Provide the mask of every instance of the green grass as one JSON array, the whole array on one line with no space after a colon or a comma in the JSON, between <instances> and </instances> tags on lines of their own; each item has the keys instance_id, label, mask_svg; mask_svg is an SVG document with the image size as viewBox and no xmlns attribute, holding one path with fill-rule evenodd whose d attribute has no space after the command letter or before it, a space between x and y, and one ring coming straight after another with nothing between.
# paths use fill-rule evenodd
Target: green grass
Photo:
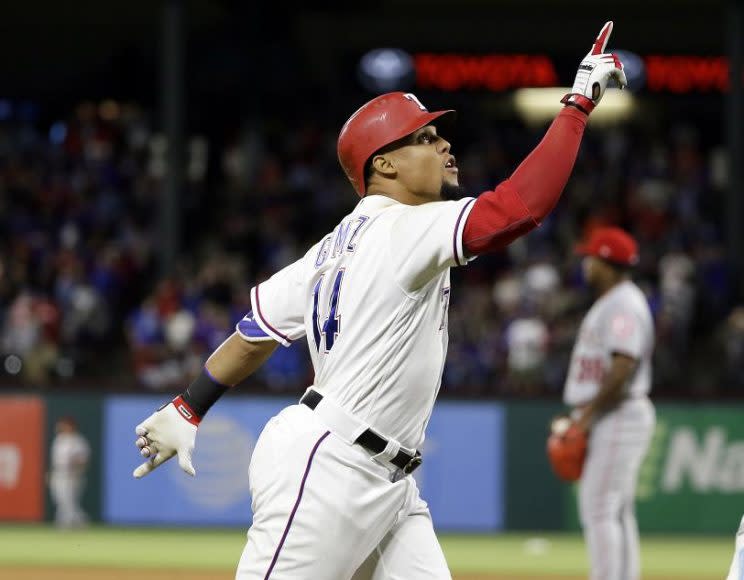
<instances>
[{"instance_id":1,"label":"green grass","mask_svg":"<svg viewBox=\"0 0 744 580\"><path fill-rule=\"evenodd\" d=\"M164 568L225 569L235 568L245 541L245 532L240 530L210 530L96 527L80 530L68 530L62 531L46 526L24 526L0 526L0 565L72 566Z\"/></svg>"},{"instance_id":2,"label":"green grass","mask_svg":"<svg viewBox=\"0 0 744 580\"><path fill-rule=\"evenodd\" d=\"M581 537L573 534L543 534L537 535L503 534L496 536L443 536L441 540L451 569L455 572L484 572L583 575L587 572L585 548ZM734 538L649 536L642 539L642 565L644 576L659 575L678 578L725 578L733 554Z\"/></svg>"},{"instance_id":3,"label":"green grass","mask_svg":"<svg viewBox=\"0 0 744 580\"><path fill-rule=\"evenodd\" d=\"M0 566L87 566L125 568L181 568L227 570L235 568L244 544L244 532L240 530L211 530L95 527L83 530L59 531L46 526L0 526ZM474 572L552 574L584 574L586 570L584 546L579 536L571 534L503 534L499 535L442 535L441 541L451 568L455 573ZM733 537L645 536L642 541L644 577L657 574L678 578L724 578L733 553Z\"/></svg>"}]
</instances>

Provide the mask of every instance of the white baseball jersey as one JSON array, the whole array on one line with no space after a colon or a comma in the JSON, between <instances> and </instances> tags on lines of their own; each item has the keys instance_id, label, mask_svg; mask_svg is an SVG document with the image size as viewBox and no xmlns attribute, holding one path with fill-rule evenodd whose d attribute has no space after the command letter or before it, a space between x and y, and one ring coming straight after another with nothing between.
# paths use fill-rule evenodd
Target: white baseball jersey
<instances>
[{"instance_id":1,"label":"white baseball jersey","mask_svg":"<svg viewBox=\"0 0 744 580\"><path fill-rule=\"evenodd\" d=\"M59 433L54 439L51 448L51 468L55 473L64 474L74 474L80 472L80 466L88 461L90 450L88 443L83 436L78 433Z\"/></svg>"},{"instance_id":2,"label":"white baseball jersey","mask_svg":"<svg viewBox=\"0 0 744 580\"><path fill-rule=\"evenodd\" d=\"M613 353L624 354L636 359L638 363L637 370L624 388L624 392L631 397L639 397L649 394L651 387L651 359L654 343L654 330L652 316L644 293L631 281L627 280L620 283L610 290L593 304L582 322L572 355L564 392L564 403L573 406L585 404L596 396L600 388L604 374L609 369Z\"/></svg>"},{"instance_id":3,"label":"white baseball jersey","mask_svg":"<svg viewBox=\"0 0 744 580\"><path fill-rule=\"evenodd\" d=\"M506 340L508 347L507 363L509 368L516 371L528 371L536 368L543 364L548 344L549 336L547 325L540 318L520 318L513 321L506 330Z\"/></svg>"},{"instance_id":4,"label":"white baseball jersey","mask_svg":"<svg viewBox=\"0 0 744 580\"><path fill-rule=\"evenodd\" d=\"M419 448L440 384L448 344L447 315L450 293L449 267L467 264L461 236L475 198L407 206L380 194L365 197L347 217L301 258L251 290L252 310L236 327L245 340L275 340L286 346L306 335L315 372L314 388L386 437L395 439L409 449Z\"/></svg>"}]
</instances>

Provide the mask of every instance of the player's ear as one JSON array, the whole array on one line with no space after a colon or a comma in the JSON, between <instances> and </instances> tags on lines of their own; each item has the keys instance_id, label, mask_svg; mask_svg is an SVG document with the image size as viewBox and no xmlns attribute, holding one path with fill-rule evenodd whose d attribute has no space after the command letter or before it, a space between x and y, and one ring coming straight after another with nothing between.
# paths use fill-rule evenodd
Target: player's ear
<instances>
[{"instance_id":1,"label":"player's ear","mask_svg":"<svg viewBox=\"0 0 744 580\"><path fill-rule=\"evenodd\" d=\"M394 178L397 171L392 156L385 154L378 154L373 157L371 163L372 168L378 173L379 173L385 177Z\"/></svg>"}]
</instances>

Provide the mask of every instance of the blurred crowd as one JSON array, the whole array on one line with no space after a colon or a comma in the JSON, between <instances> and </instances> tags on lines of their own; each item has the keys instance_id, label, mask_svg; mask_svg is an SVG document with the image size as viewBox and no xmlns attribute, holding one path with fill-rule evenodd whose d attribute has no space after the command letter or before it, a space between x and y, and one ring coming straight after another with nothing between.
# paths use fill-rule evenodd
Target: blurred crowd
<instances>
[{"instance_id":1,"label":"blurred crowd","mask_svg":"<svg viewBox=\"0 0 744 580\"><path fill-rule=\"evenodd\" d=\"M356 197L337 164L334 148L338 127L316 121L284 125L280 120L247 122L223 142L189 141L188 177L183 194L182 258L169 276L160 275L156 255L159 244L158 197L162 189L165 145L141 109L106 101L82 104L64 120L49 124L20 116L3 119L0 105L0 324L3 383L92 385L163 390L181 389L250 308L249 288L300 256L354 206ZM449 323L450 349L442 392L464 396L527 396L559 393L577 328L592 298L584 284L572 247L594 225L612 223L628 228L641 243L641 261L634 275L649 299L656 322L655 390L668 395L725 395L737 392L744 378L744 306L737 304L734 277L726 261L722 225L727 174L722 147L686 124L657 124L588 131L573 175L556 210L540 228L499 254L481 257L454 273ZM474 193L489 189L508 176L545 131L511 123L467 127L452 139L465 186ZM304 342L278 351L247 387L277 392L298 391L313 380Z\"/></svg>"},{"instance_id":2,"label":"blurred crowd","mask_svg":"<svg viewBox=\"0 0 744 580\"><path fill-rule=\"evenodd\" d=\"M115 103L81 104L69 119L41 128L36 121L36 112L30 104L25 111L14 111L4 102L0 134L0 264L0 345L5 373L37 385L52 379L84 375L121 358L122 344L117 326L129 310L137 305L136 296L142 292L152 265L151 207L159 192L146 167L149 135L144 117L134 108L122 108Z\"/></svg>"}]
</instances>

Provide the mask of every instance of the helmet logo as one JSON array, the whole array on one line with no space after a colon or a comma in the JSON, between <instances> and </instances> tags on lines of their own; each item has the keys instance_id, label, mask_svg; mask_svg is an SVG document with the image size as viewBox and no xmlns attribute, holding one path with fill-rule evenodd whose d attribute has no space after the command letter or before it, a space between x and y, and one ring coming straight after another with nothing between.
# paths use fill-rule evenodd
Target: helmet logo
<instances>
[{"instance_id":1,"label":"helmet logo","mask_svg":"<svg viewBox=\"0 0 744 580\"><path fill-rule=\"evenodd\" d=\"M412 93L406 93L402 96L407 99L413 102L423 111L428 112L426 108L416 96Z\"/></svg>"}]
</instances>

